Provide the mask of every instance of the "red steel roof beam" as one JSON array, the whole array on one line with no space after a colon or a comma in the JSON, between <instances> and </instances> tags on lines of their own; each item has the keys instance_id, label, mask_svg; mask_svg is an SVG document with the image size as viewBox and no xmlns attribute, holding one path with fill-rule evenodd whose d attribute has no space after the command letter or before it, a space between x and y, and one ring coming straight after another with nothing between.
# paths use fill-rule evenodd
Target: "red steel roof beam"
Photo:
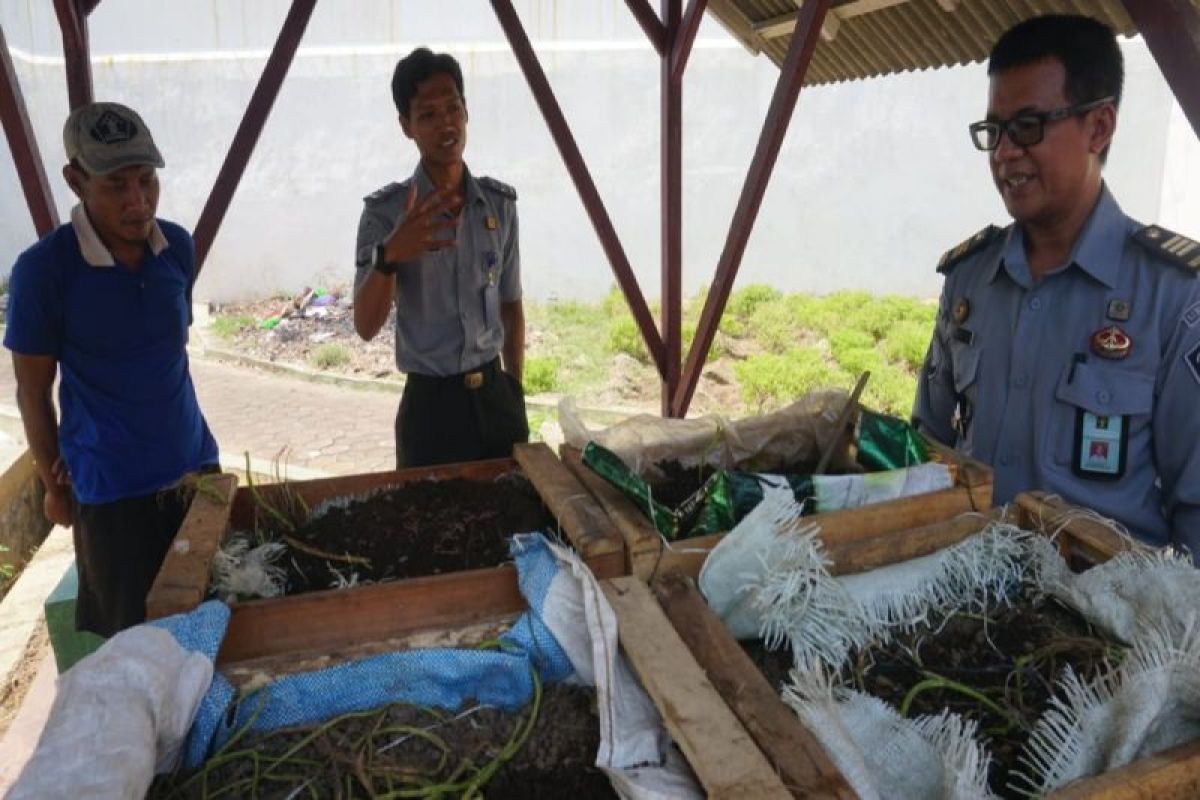
<instances>
[{"instance_id":1,"label":"red steel roof beam","mask_svg":"<svg viewBox=\"0 0 1200 800\"><path fill-rule=\"evenodd\" d=\"M689 0L688 7L678 31L671 38L671 54L672 70L671 77L677 81L681 81L701 22L707 6L707 0Z\"/></svg>"},{"instance_id":2,"label":"red steel roof beam","mask_svg":"<svg viewBox=\"0 0 1200 800\"><path fill-rule=\"evenodd\" d=\"M664 346L629 262L552 89L510 0L491 0L494 11L515 55L578 192L660 376L666 377Z\"/></svg>"},{"instance_id":3,"label":"red steel roof beam","mask_svg":"<svg viewBox=\"0 0 1200 800\"><path fill-rule=\"evenodd\" d=\"M83 0L54 0L54 6L62 34L69 103L72 110L93 101L93 90L87 24L87 11Z\"/></svg>"},{"instance_id":4,"label":"red steel roof beam","mask_svg":"<svg viewBox=\"0 0 1200 800\"><path fill-rule=\"evenodd\" d=\"M687 359L680 385L673 398L673 415L685 416L738 270L744 251L802 86L830 0L806 0L800 8L786 58L783 64L739 201L734 213L725 247L720 257Z\"/></svg>"},{"instance_id":5,"label":"red steel roof beam","mask_svg":"<svg viewBox=\"0 0 1200 800\"><path fill-rule=\"evenodd\" d=\"M1195 3L1188 0L1123 0L1123 4L1142 35L1195 133L1200 136L1200 70L1200 10Z\"/></svg>"},{"instance_id":6,"label":"red steel roof beam","mask_svg":"<svg viewBox=\"0 0 1200 800\"><path fill-rule=\"evenodd\" d=\"M315 6L316 0L294 0L233 140L228 153L200 216L193 235L196 248L196 273L199 274L266 121L293 59Z\"/></svg>"},{"instance_id":7,"label":"red steel roof beam","mask_svg":"<svg viewBox=\"0 0 1200 800\"><path fill-rule=\"evenodd\" d=\"M658 53L660 57L665 57L667 53L666 47L667 37L666 27L659 19L649 4L647 0L626 0L626 4Z\"/></svg>"},{"instance_id":8,"label":"red steel roof beam","mask_svg":"<svg viewBox=\"0 0 1200 800\"><path fill-rule=\"evenodd\" d=\"M59 220L46 174L2 27L0 25L0 117L26 201L38 236L43 237L59 225Z\"/></svg>"},{"instance_id":9,"label":"red steel roof beam","mask_svg":"<svg viewBox=\"0 0 1200 800\"><path fill-rule=\"evenodd\" d=\"M682 51L679 46L686 43L681 16L682 0L662 0L662 14L667 33L665 55L661 60L660 166L661 274L661 321L666 367L662 388L662 415L671 417L671 400L678 386L681 374L682 282L681 278L682 224L682 70L675 69L680 54L686 61L686 47Z\"/></svg>"}]
</instances>

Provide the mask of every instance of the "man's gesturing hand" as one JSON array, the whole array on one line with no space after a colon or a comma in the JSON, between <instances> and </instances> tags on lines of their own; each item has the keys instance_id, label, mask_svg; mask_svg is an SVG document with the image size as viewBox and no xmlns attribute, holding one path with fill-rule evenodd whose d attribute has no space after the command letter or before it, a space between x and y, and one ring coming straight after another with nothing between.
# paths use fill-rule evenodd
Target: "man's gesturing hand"
<instances>
[{"instance_id":1,"label":"man's gesturing hand","mask_svg":"<svg viewBox=\"0 0 1200 800\"><path fill-rule=\"evenodd\" d=\"M405 215L397 223L384 243L385 255L388 264L415 260L428 251L433 251L456 245L455 230L458 223L456 211L459 205L457 197L452 193L433 190L418 202L416 186L414 181L408 192Z\"/></svg>"}]
</instances>

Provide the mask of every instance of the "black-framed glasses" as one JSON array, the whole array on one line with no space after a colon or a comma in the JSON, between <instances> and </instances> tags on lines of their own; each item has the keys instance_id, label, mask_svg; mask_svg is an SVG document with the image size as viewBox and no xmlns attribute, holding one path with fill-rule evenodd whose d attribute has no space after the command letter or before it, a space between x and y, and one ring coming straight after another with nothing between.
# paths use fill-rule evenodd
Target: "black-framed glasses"
<instances>
[{"instance_id":1,"label":"black-framed glasses","mask_svg":"<svg viewBox=\"0 0 1200 800\"><path fill-rule=\"evenodd\" d=\"M986 120L969 124L969 130L975 147L982 151L993 151L999 146L1002 136L1006 133L1012 143L1020 147L1031 147L1041 142L1044 137L1046 124L1073 116L1082 114L1114 100L1113 95L1099 99L1044 112L1027 112L1016 116L1008 120Z\"/></svg>"}]
</instances>

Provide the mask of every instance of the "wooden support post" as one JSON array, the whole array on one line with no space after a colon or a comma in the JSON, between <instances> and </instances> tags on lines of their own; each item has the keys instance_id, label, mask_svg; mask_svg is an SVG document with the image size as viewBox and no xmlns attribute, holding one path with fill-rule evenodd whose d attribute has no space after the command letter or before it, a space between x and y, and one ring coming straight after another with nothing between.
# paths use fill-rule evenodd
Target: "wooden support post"
<instances>
[{"instance_id":1,"label":"wooden support post","mask_svg":"<svg viewBox=\"0 0 1200 800\"><path fill-rule=\"evenodd\" d=\"M232 142L229 151L199 218L194 233L196 256L195 270L198 275L205 261L282 84L286 76L315 6L316 0L294 0Z\"/></svg>"},{"instance_id":2,"label":"wooden support post","mask_svg":"<svg viewBox=\"0 0 1200 800\"><path fill-rule=\"evenodd\" d=\"M87 8L82 0L54 0L54 5L62 35L69 102L71 110L93 102L93 92L87 24Z\"/></svg>"},{"instance_id":3,"label":"wooden support post","mask_svg":"<svg viewBox=\"0 0 1200 800\"><path fill-rule=\"evenodd\" d=\"M59 226L59 220L43 163L4 34L0 25L0 122L3 126L22 189L38 236L42 237Z\"/></svg>"},{"instance_id":4,"label":"wooden support post","mask_svg":"<svg viewBox=\"0 0 1200 800\"><path fill-rule=\"evenodd\" d=\"M626 254L550 85L517 14L510 0L491 0L494 11L538 105L603 248L657 370L662 377L666 378L666 364L663 343ZM637 15L637 7L631 6Z\"/></svg>"},{"instance_id":5,"label":"wooden support post","mask_svg":"<svg viewBox=\"0 0 1200 800\"><path fill-rule=\"evenodd\" d=\"M1192 0L1123 0L1123 5L1138 28L1197 136L1200 136L1200 81L1196 80L1200 72L1200 7Z\"/></svg>"},{"instance_id":6,"label":"wooden support post","mask_svg":"<svg viewBox=\"0 0 1200 800\"><path fill-rule=\"evenodd\" d=\"M602 582L602 587L618 618L620 643L637 677L663 714L666 726L702 783L708 797L732 800L787 798L791 796L775 771L730 709L722 700L675 630L646 585L635 578L629 577Z\"/></svg>"},{"instance_id":7,"label":"wooden support post","mask_svg":"<svg viewBox=\"0 0 1200 800\"><path fill-rule=\"evenodd\" d=\"M677 416L685 416L740 265L742 257L804 80L830 0L810 0L799 9L797 24L775 90L731 225L688 355L679 386L672 400L672 413Z\"/></svg>"}]
</instances>

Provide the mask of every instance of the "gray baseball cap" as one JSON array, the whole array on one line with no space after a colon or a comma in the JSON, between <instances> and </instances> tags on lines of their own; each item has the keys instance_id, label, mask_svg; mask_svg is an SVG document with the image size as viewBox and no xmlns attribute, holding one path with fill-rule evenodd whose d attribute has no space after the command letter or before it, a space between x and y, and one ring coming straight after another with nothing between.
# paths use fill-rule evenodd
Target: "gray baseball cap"
<instances>
[{"instance_id":1,"label":"gray baseball cap","mask_svg":"<svg viewBox=\"0 0 1200 800\"><path fill-rule=\"evenodd\" d=\"M96 102L79 107L71 112L64 127L64 146L68 160L76 160L88 174L104 175L125 167L137 165L165 166L164 161L152 138L149 130L137 113L123 104L108 102Z\"/></svg>"}]
</instances>

